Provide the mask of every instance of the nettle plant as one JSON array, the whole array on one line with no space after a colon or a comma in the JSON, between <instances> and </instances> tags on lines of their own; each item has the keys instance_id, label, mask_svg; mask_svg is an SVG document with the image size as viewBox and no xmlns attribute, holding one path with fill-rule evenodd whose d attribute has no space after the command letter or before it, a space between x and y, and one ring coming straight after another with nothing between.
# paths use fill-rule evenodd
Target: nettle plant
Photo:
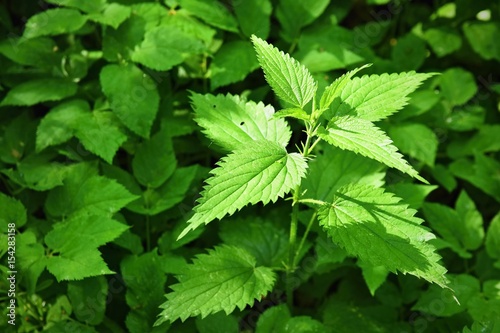
<instances>
[{"instance_id":1,"label":"nettle plant","mask_svg":"<svg viewBox=\"0 0 500 333\"><path fill-rule=\"evenodd\" d=\"M358 265L366 272L367 283L372 293L382 283L389 272L411 274L447 289L446 269L439 263L440 257L428 241L435 237L408 206L393 194L384 190L383 164L426 182L398 151L390 139L375 123L400 110L408 101L408 95L433 74L412 72L354 77L364 66L351 71L340 77L318 94L318 84L306 68L297 61L254 35L252 41L267 81L275 93L288 107L275 113L273 107L231 95L192 94L192 101L196 121L210 140L228 153L212 171L192 216L179 238L208 223L232 215L249 204L268 204L284 197L292 205L288 236L273 223L263 222L257 217L223 225L221 236L223 243L195 259L178 278L179 283L172 285L156 325L199 315L203 317L221 311L229 314L237 307L241 310L275 289L279 274L283 274L288 306L293 306L293 290L299 286L294 276L304 255L312 247L307 237L318 222L333 248L347 256L356 257ZM297 148L298 152L287 152L292 133L285 117L297 118L304 126L305 139ZM305 217L304 232L298 236L299 221Z\"/></svg>"}]
</instances>

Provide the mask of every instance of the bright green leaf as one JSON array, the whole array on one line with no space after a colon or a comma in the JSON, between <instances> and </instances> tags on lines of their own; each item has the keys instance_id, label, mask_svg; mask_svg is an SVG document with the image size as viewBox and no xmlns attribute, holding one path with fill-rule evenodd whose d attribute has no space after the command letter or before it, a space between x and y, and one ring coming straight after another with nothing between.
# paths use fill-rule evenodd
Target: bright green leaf
<instances>
[{"instance_id":1,"label":"bright green leaf","mask_svg":"<svg viewBox=\"0 0 500 333\"><path fill-rule=\"evenodd\" d=\"M100 77L100 82L104 93L108 99L113 111L122 122L130 129L136 133L144 137L148 137L159 106L159 96L155 83L150 77L135 66L130 64L122 66L111 64L106 66L101 70Z\"/></svg>"},{"instance_id":2,"label":"bright green leaf","mask_svg":"<svg viewBox=\"0 0 500 333\"><path fill-rule=\"evenodd\" d=\"M71 7L90 13L96 12L100 12L104 8L106 4L106 0L88 0L84 1L76 0L47 0L46 2L54 4L54 5Z\"/></svg>"},{"instance_id":3,"label":"bright green leaf","mask_svg":"<svg viewBox=\"0 0 500 333\"><path fill-rule=\"evenodd\" d=\"M0 192L0 207L2 207L0 211L0 227L1 232L7 233L7 229L14 229L8 225L13 224L16 226L13 228L20 228L26 223L27 219L26 209L21 202L15 199Z\"/></svg>"},{"instance_id":4,"label":"bright green leaf","mask_svg":"<svg viewBox=\"0 0 500 333\"><path fill-rule=\"evenodd\" d=\"M31 106L43 102L60 100L73 95L77 92L77 85L73 82L71 82L63 79L50 78L38 79L24 82L9 90L7 94L0 104L0 106Z\"/></svg>"},{"instance_id":5,"label":"bright green leaf","mask_svg":"<svg viewBox=\"0 0 500 333\"><path fill-rule=\"evenodd\" d=\"M435 185L427 185L408 183L396 183L387 186L386 188L392 193L403 200L411 208L415 209L419 209L423 204L425 199L429 193L437 189L439 187Z\"/></svg>"},{"instance_id":6,"label":"bright green leaf","mask_svg":"<svg viewBox=\"0 0 500 333\"><path fill-rule=\"evenodd\" d=\"M37 241L35 234L32 231L28 230L17 235L16 240L16 263L12 267L7 267L11 270L16 270L16 264L18 264L18 266L23 273L23 280L27 287L28 294L34 294L37 284L38 279L46 267L47 258L45 255L45 249L43 245Z\"/></svg>"},{"instance_id":7,"label":"bright green leaf","mask_svg":"<svg viewBox=\"0 0 500 333\"><path fill-rule=\"evenodd\" d=\"M252 36L252 41L258 56L258 60L264 72L267 81L279 98L295 107L303 108L314 96L317 89L317 84L308 70L296 60L256 36Z\"/></svg>"},{"instance_id":8,"label":"bright green leaf","mask_svg":"<svg viewBox=\"0 0 500 333\"><path fill-rule=\"evenodd\" d=\"M47 260L47 269L56 277L58 281L67 280L80 280L86 277L95 276L112 273L102 259L97 248L111 241L120 235L128 227L120 223L101 215L88 215L74 218L55 224L52 229L45 237L45 243L53 252L59 254L50 256Z\"/></svg>"},{"instance_id":9,"label":"bright green leaf","mask_svg":"<svg viewBox=\"0 0 500 333\"><path fill-rule=\"evenodd\" d=\"M475 21L464 23L463 30L468 41L476 53L484 59L488 60L495 59L500 61L500 45L494 41L500 33L500 25L498 21L484 22Z\"/></svg>"},{"instance_id":10,"label":"bright green leaf","mask_svg":"<svg viewBox=\"0 0 500 333\"><path fill-rule=\"evenodd\" d=\"M305 111L299 108L288 108L277 111L274 115L275 118L281 118L290 117L302 120L309 121L310 117Z\"/></svg>"},{"instance_id":11,"label":"bright green leaf","mask_svg":"<svg viewBox=\"0 0 500 333\"><path fill-rule=\"evenodd\" d=\"M456 30L451 27L444 25L433 28L427 29L424 34L424 36L427 42L431 47L434 52L438 57L442 57L452 53L456 51L461 48L462 42L462 38Z\"/></svg>"},{"instance_id":12,"label":"bright green leaf","mask_svg":"<svg viewBox=\"0 0 500 333\"><path fill-rule=\"evenodd\" d=\"M237 96L229 95L224 96L220 95L215 96L207 94L205 95L193 94L191 98L195 115L195 120L203 129L204 134L218 145L228 151L230 151L250 145L256 140L267 140L275 142L283 147L287 145L290 139L291 133L287 124L284 120L273 118L274 112L274 108L271 106L244 100Z\"/></svg>"},{"instance_id":13,"label":"bright green leaf","mask_svg":"<svg viewBox=\"0 0 500 333\"><path fill-rule=\"evenodd\" d=\"M259 300L271 290L276 278L275 274L268 268L260 266L256 268L256 260L247 252L240 248L232 246L219 246L205 254L198 255L193 264L189 265L184 274L178 276L179 283L169 286L174 290L166 295L167 301L160 307L164 309L155 325L168 321L172 322L178 319L184 321L189 317L199 315L203 318L210 314L222 311L229 315L237 306L241 311L248 305L253 306L255 299Z\"/></svg>"},{"instance_id":14,"label":"bright green leaf","mask_svg":"<svg viewBox=\"0 0 500 333\"><path fill-rule=\"evenodd\" d=\"M405 173L426 183L426 180L419 176L417 171L405 161L388 136L371 122L363 119L346 116L343 117L336 117L331 120L327 129L320 127L318 133L320 137L329 143L342 149L349 150L362 155L376 160L386 165L397 169Z\"/></svg>"},{"instance_id":15,"label":"bright green leaf","mask_svg":"<svg viewBox=\"0 0 500 333\"><path fill-rule=\"evenodd\" d=\"M351 78L344 87L341 92L340 97L332 106L333 115L337 116L350 115L356 116L362 119L372 121L377 121L386 118L402 108L407 104L409 99L408 95L417 89L423 81L435 74L429 73L417 73L413 72L408 72L367 76Z\"/></svg>"},{"instance_id":16,"label":"bright green leaf","mask_svg":"<svg viewBox=\"0 0 500 333\"><path fill-rule=\"evenodd\" d=\"M309 163L309 170L306 178L303 183L303 187L306 191L304 197L325 201L332 201L336 191L340 188L351 183L371 185L377 187L381 187L384 183L384 178L385 174L382 170L383 166L375 161L349 151L342 150L338 148L330 146L325 146L322 153L318 153L316 158Z\"/></svg>"},{"instance_id":17,"label":"bright green leaf","mask_svg":"<svg viewBox=\"0 0 500 333\"><path fill-rule=\"evenodd\" d=\"M495 259L500 260L500 213L496 214L491 221L487 231L485 244L487 253L491 258Z\"/></svg>"},{"instance_id":18,"label":"bright green leaf","mask_svg":"<svg viewBox=\"0 0 500 333\"><path fill-rule=\"evenodd\" d=\"M387 277L390 272L386 267L381 265L379 266L375 266L367 263L361 260L358 260L357 264L362 270L362 274L365 281L369 289L371 295L374 296L377 289L386 281Z\"/></svg>"},{"instance_id":19,"label":"bright green leaf","mask_svg":"<svg viewBox=\"0 0 500 333\"><path fill-rule=\"evenodd\" d=\"M428 127L422 124L414 123L402 123L398 124L395 124L389 127L388 133L396 146L404 153L423 162L431 167L434 166L434 162L436 157L439 142L435 133Z\"/></svg>"},{"instance_id":20,"label":"bright green leaf","mask_svg":"<svg viewBox=\"0 0 500 333\"><path fill-rule=\"evenodd\" d=\"M457 186L457 182L450 171L443 165L442 164L439 164L435 165L431 172L434 178L449 192L453 191L456 187Z\"/></svg>"},{"instance_id":21,"label":"bright green leaf","mask_svg":"<svg viewBox=\"0 0 500 333\"><path fill-rule=\"evenodd\" d=\"M280 0L276 10L276 15L282 27L282 33L289 42L298 36L301 28L312 22L321 15L328 5L331 0L311 0L306 2L291 0Z\"/></svg>"},{"instance_id":22,"label":"bright green leaf","mask_svg":"<svg viewBox=\"0 0 500 333\"><path fill-rule=\"evenodd\" d=\"M181 63L190 55L201 53L204 49L203 44L193 36L185 33L175 27L169 26L160 26L148 31L147 31L143 41L139 46L135 48L132 54L132 60L155 70L162 71L170 70L172 67Z\"/></svg>"},{"instance_id":23,"label":"bright green leaf","mask_svg":"<svg viewBox=\"0 0 500 333\"><path fill-rule=\"evenodd\" d=\"M465 190L462 190L456 202L455 209L461 219L462 223L458 229L458 233L465 248L471 250L476 250L482 245L484 237L483 220L481 213L478 211L474 202L469 196Z\"/></svg>"},{"instance_id":24,"label":"bright green leaf","mask_svg":"<svg viewBox=\"0 0 500 333\"><path fill-rule=\"evenodd\" d=\"M234 41L230 42L224 43L214 56L209 69L211 73L211 89L214 90L219 87L241 81L250 73L259 67L258 62L251 44L245 41Z\"/></svg>"},{"instance_id":25,"label":"bright green leaf","mask_svg":"<svg viewBox=\"0 0 500 333\"><path fill-rule=\"evenodd\" d=\"M439 262L440 258L433 247L426 242L436 237L420 225L422 220L414 216L416 210L410 209L392 194L371 186L361 185L351 185L340 189L332 203L326 204L319 209L318 216L320 223L330 236L334 242L345 248L347 252L374 266L384 266L388 271L407 273L437 284L442 287L446 286L445 269Z\"/></svg>"},{"instance_id":26,"label":"bright green leaf","mask_svg":"<svg viewBox=\"0 0 500 333\"><path fill-rule=\"evenodd\" d=\"M278 198L283 196L300 183L305 174L307 166L305 159L297 153L288 154L285 149L278 144L268 141L255 141L250 145L236 150L218 163L218 167L211 171L212 177L207 180L206 185L198 204L194 209L196 214L188 221L188 225L178 238L181 238L190 231L217 218L221 219L227 215L231 215L248 204L255 204L260 201L265 205L271 201L275 202Z\"/></svg>"},{"instance_id":27,"label":"bright green leaf","mask_svg":"<svg viewBox=\"0 0 500 333\"><path fill-rule=\"evenodd\" d=\"M56 51L56 43L50 38L43 37L30 39L9 37L11 38L0 41L0 53L11 60L17 63L28 66L33 66L42 68L54 66L58 66L60 64L62 55Z\"/></svg>"},{"instance_id":28,"label":"bright green leaf","mask_svg":"<svg viewBox=\"0 0 500 333\"><path fill-rule=\"evenodd\" d=\"M329 108L335 99L341 96L342 92L345 87L350 81L353 76L358 72L365 68L366 68L372 65L368 64L350 71L338 78L331 84L327 87L325 89L321 97L320 102L320 110Z\"/></svg>"},{"instance_id":29,"label":"bright green leaf","mask_svg":"<svg viewBox=\"0 0 500 333\"><path fill-rule=\"evenodd\" d=\"M27 38L33 38L41 36L49 36L75 32L81 28L85 24L87 20L86 16L82 15L78 10L65 8L52 8L41 12L30 17L26 23L26 25L23 36Z\"/></svg>"},{"instance_id":30,"label":"bright green leaf","mask_svg":"<svg viewBox=\"0 0 500 333\"><path fill-rule=\"evenodd\" d=\"M138 147L132 161L132 167L134 175L139 183L149 188L156 188L163 184L174 172L177 166L177 162L173 148L172 139L166 131L160 131L150 139L142 143L142 145Z\"/></svg>"},{"instance_id":31,"label":"bright green leaf","mask_svg":"<svg viewBox=\"0 0 500 333\"><path fill-rule=\"evenodd\" d=\"M280 267L285 260L288 253L288 236L284 229L279 228L273 224L258 217L242 219L229 220L221 225L220 237L225 244L243 248L255 257L257 265L269 267Z\"/></svg>"},{"instance_id":32,"label":"bright green leaf","mask_svg":"<svg viewBox=\"0 0 500 333\"><path fill-rule=\"evenodd\" d=\"M126 20L130 16L132 11L130 7L121 5L117 3L109 3L111 4L106 4L102 12L98 13L93 13L89 14L88 18L93 21L95 21L105 25L108 25L116 29L120 26L120 24ZM81 0L77 2L82 3Z\"/></svg>"},{"instance_id":33,"label":"bright green leaf","mask_svg":"<svg viewBox=\"0 0 500 333\"><path fill-rule=\"evenodd\" d=\"M291 317L290 311L285 304L281 304L272 307L264 311L259 317L256 328L255 333L281 332L279 330L284 327Z\"/></svg>"}]
</instances>

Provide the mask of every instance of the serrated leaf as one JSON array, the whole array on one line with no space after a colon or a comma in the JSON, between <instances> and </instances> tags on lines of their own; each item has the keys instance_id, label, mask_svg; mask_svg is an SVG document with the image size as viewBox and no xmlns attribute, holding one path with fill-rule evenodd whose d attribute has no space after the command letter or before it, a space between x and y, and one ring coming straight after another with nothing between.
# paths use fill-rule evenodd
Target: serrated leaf
<instances>
[{"instance_id":1,"label":"serrated leaf","mask_svg":"<svg viewBox=\"0 0 500 333\"><path fill-rule=\"evenodd\" d=\"M217 218L221 219L227 215L231 215L248 204L255 204L260 201L265 205L271 201L275 202L278 198L283 196L300 183L305 174L307 164L304 158L296 153L288 154L285 149L278 144L268 141L255 141L250 145L236 150L218 163L218 167L211 171L212 175L207 181L198 205L194 209L196 214L188 221L188 225L181 234L180 239L190 231Z\"/></svg>"},{"instance_id":2,"label":"serrated leaf","mask_svg":"<svg viewBox=\"0 0 500 333\"><path fill-rule=\"evenodd\" d=\"M377 187L381 187L384 183L385 173L382 171L383 167L380 163L349 151L342 150L332 146L325 146L323 152L319 152L314 160L309 163L309 171L301 186L306 190L304 197L325 201L332 201L336 191L340 188L351 183L371 185Z\"/></svg>"},{"instance_id":3,"label":"serrated leaf","mask_svg":"<svg viewBox=\"0 0 500 333\"><path fill-rule=\"evenodd\" d=\"M382 131L371 122L360 118L347 116L343 117L335 117L329 123L327 129L320 127L317 135L329 143L342 149L349 150L354 152L376 160L390 167L395 168L405 173L426 183L428 182L417 174L419 173L406 162L393 144L391 139Z\"/></svg>"},{"instance_id":4,"label":"serrated leaf","mask_svg":"<svg viewBox=\"0 0 500 333\"><path fill-rule=\"evenodd\" d=\"M108 282L104 276L96 276L98 277L87 278L81 281L70 281L68 284L67 294L72 306L74 314L78 320L87 324L88 325L98 325L103 321L107 304L108 286Z\"/></svg>"},{"instance_id":5,"label":"serrated leaf","mask_svg":"<svg viewBox=\"0 0 500 333\"><path fill-rule=\"evenodd\" d=\"M150 77L135 66L131 64L122 66L112 64L104 67L100 73L100 82L104 93L108 99L112 110L123 123L130 129L143 137L148 137L159 106L159 96L155 83Z\"/></svg>"},{"instance_id":6,"label":"serrated leaf","mask_svg":"<svg viewBox=\"0 0 500 333\"><path fill-rule=\"evenodd\" d=\"M66 8L52 8L31 16L26 23L26 25L23 36L27 38L32 38L42 36L49 36L75 32L81 28L85 24L87 20L86 16L82 15L78 10Z\"/></svg>"},{"instance_id":7,"label":"serrated leaf","mask_svg":"<svg viewBox=\"0 0 500 333\"><path fill-rule=\"evenodd\" d=\"M132 168L134 175L139 183L149 188L156 188L162 185L175 171L177 164L176 158L172 143L172 139L166 131L162 130L156 134L150 139L142 143L142 145L138 147L132 161Z\"/></svg>"},{"instance_id":8,"label":"serrated leaf","mask_svg":"<svg viewBox=\"0 0 500 333\"><path fill-rule=\"evenodd\" d=\"M164 257L158 255L155 250L139 256L128 256L121 261L120 266L127 289L125 297L127 305L132 309L128 314L126 320L127 329L131 332L150 332L158 313L158 308L164 300L164 288L167 277L160 268Z\"/></svg>"},{"instance_id":9,"label":"serrated leaf","mask_svg":"<svg viewBox=\"0 0 500 333\"><path fill-rule=\"evenodd\" d=\"M0 104L0 106L29 106L48 101L57 101L73 95L76 93L78 87L75 83L64 79L48 78L43 79L38 79L24 82L9 90L7 94Z\"/></svg>"},{"instance_id":10,"label":"serrated leaf","mask_svg":"<svg viewBox=\"0 0 500 333\"><path fill-rule=\"evenodd\" d=\"M201 53L204 49L203 44L197 39L172 26L160 26L146 32L143 42L139 46L135 48L131 56L133 61L140 63L150 68L160 71L170 70L172 67L181 63L190 55Z\"/></svg>"},{"instance_id":11,"label":"serrated leaf","mask_svg":"<svg viewBox=\"0 0 500 333\"><path fill-rule=\"evenodd\" d=\"M407 96L414 91L421 85L423 81L434 75L433 73L417 73L413 72L407 72L390 74L374 75L353 78L343 87L340 97L331 105L332 111L327 112L328 116L342 116L349 115L358 117L365 120L376 121L386 118L402 108L407 104L409 99Z\"/></svg>"},{"instance_id":12,"label":"serrated leaf","mask_svg":"<svg viewBox=\"0 0 500 333\"><path fill-rule=\"evenodd\" d=\"M414 216L416 211L409 208L391 193L385 192L381 189L365 185L351 185L340 189L332 203L325 204L318 210L318 217L320 224L330 236L334 242L345 248L347 252L374 266L383 266L391 272L400 272L413 275L444 287L447 281L444 275L447 271L439 264L440 258L435 252L435 248L426 242L436 237L421 226L422 220Z\"/></svg>"},{"instance_id":13,"label":"serrated leaf","mask_svg":"<svg viewBox=\"0 0 500 333\"><path fill-rule=\"evenodd\" d=\"M256 36L252 36L252 41L258 56L258 60L264 72L267 81L279 98L295 107L303 109L306 104L313 98L317 88L317 83L307 69L296 60Z\"/></svg>"},{"instance_id":14,"label":"serrated leaf","mask_svg":"<svg viewBox=\"0 0 500 333\"><path fill-rule=\"evenodd\" d=\"M327 87L325 89L321 97L320 102L320 110L329 108L335 99L341 96L342 92L345 87L350 81L353 76L358 72L366 68L371 66L371 64L368 64L361 67L355 69L346 73L337 79Z\"/></svg>"},{"instance_id":15,"label":"serrated leaf","mask_svg":"<svg viewBox=\"0 0 500 333\"><path fill-rule=\"evenodd\" d=\"M259 300L271 290L277 277L269 268L260 266L256 267L256 259L243 249L232 246L219 246L205 254L198 255L192 264L188 266L184 273L178 277L179 283L172 285L173 292L166 295L167 301L161 306L163 310L155 325L168 321L172 322L178 319L184 321L189 317L199 315L203 318L210 314L223 311L227 314L231 313L236 307L242 310L248 305L252 306L255 300Z\"/></svg>"},{"instance_id":16,"label":"serrated leaf","mask_svg":"<svg viewBox=\"0 0 500 333\"><path fill-rule=\"evenodd\" d=\"M195 120L203 129L204 134L218 145L228 151L230 151L247 146L257 140L268 140L276 143L284 147L288 144L291 136L291 132L285 120L273 118L274 110L273 106L244 100L237 96L229 95L219 95L215 96L208 94L204 95L198 94L192 94L191 99L195 113Z\"/></svg>"},{"instance_id":17,"label":"serrated leaf","mask_svg":"<svg viewBox=\"0 0 500 333\"><path fill-rule=\"evenodd\" d=\"M272 5L270 0L248 0L242 1L234 0L232 1L236 17L239 23L240 28L245 35L250 38L252 34L254 34L261 38L266 39L269 35L271 23L270 17L272 12Z\"/></svg>"},{"instance_id":18,"label":"serrated leaf","mask_svg":"<svg viewBox=\"0 0 500 333\"><path fill-rule=\"evenodd\" d=\"M225 30L237 33L238 31L238 25L235 19L223 4L216 0L180 0L179 2L182 8L185 9L198 18L215 27Z\"/></svg>"},{"instance_id":19,"label":"serrated leaf","mask_svg":"<svg viewBox=\"0 0 500 333\"><path fill-rule=\"evenodd\" d=\"M435 133L428 127L422 124L414 123L401 123L399 124L395 124L389 127L388 133L396 146L404 153L423 162L433 168L437 152L439 142Z\"/></svg>"},{"instance_id":20,"label":"serrated leaf","mask_svg":"<svg viewBox=\"0 0 500 333\"><path fill-rule=\"evenodd\" d=\"M250 73L259 67L258 62L251 44L245 41L233 41L231 42L224 43L214 56L209 69L211 73L211 79L210 83L212 91L222 86L241 81Z\"/></svg>"},{"instance_id":21,"label":"serrated leaf","mask_svg":"<svg viewBox=\"0 0 500 333\"><path fill-rule=\"evenodd\" d=\"M56 277L58 281L67 280L80 280L86 277L95 276L112 273L102 259L97 248L111 241L120 235L128 226L101 215L88 215L86 216L76 217L63 222L56 223L53 228L45 237L45 242L54 254L47 259L47 269Z\"/></svg>"},{"instance_id":22,"label":"serrated leaf","mask_svg":"<svg viewBox=\"0 0 500 333\"><path fill-rule=\"evenodd\" d=\"M65 179L64 185L51 190L48 195L45 205L47 212L54 216L64 216L88 214L111 215L119 210L138 197L133 195L122 186L113 180L102 176L98 176L87 164L83 163L74 166Z\"/></svg>"},{"instance_id":23,"label":"serrated leaf","mask_svg":"<svg viewBox=\"0 0 500 333\"><path fill-rule=\"evenodd\" d=\"M279 228L270 222L257 217L253 218L229 220L221 225L220 237L225 244L239 247L244 249L250 253L256 260L257 265L269 267L280 267L285 260L288 253L288 236L284 229Z\"/></svg>"}]
</instances>

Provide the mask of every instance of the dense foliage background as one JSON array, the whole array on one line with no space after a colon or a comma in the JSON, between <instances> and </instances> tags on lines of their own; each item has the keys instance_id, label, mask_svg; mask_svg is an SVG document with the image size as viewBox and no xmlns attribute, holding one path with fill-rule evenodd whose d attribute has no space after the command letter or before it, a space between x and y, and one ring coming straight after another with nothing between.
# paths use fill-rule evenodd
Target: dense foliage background
<instances>
[{"instance_id":1,"label":"dense foliage background","mask_svg":"<svg viewBox=\"0 0 500 333\"><path fill-rule=\"evenodd\" d=\"M0 3L0 187L0 249L2 278L13 268L8 268L8 223L16 223L16 326L8 325L8 280L0 281L2 307L1 332L289 332L500 332L500 99L500 5L499 1L273 0L166 0L162 1L106 0L15 0ZM282 283L253 306L227 315L223 313L153 326L169 288L193 257L220 243L254 247L264 260L278 260L286 251L290 208L287 202L246 208L233 217L192 232L180 241L175 241L191 214L208 172L224 153L204 137L191 115L190 92L233 94L282 108L266 83L250 40L252 34L268 40L303 63L323 87L350 69L373 62L362 74L411 71L441 73L424 82L402 111L378 123L430 185L423 185L396 171L378 168L377 173L388 189L416 209L438 238L433 241L443 259L454 293L411 276L390 274L361 264L327 241L323 232L315 225L304 248L293 310L286 308ZM340 160L320 170L327 172L344 172ZM301 139L301 130L292 119L294 143ZM260 239L260 243L244 244L245 238ZM309 215L305 209L300 221L306 223Z\"/></svg>"}]
</instances>

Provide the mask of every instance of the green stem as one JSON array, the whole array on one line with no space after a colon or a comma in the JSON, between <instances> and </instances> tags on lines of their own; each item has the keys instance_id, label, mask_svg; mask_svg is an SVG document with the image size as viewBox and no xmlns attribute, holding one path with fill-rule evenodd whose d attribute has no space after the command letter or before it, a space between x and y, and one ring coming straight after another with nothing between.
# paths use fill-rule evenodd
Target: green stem
<instances>
[{"instance_id":1,"label":"green stem","mask_svg":"<svg viewBox=\"0 0 500 333\"><path fill-rule=\"evenodd\" d=\"M151 244L150 227L150 218L149 214L146 214L146 244L147 252L149 252L151 248Z\"/></svg>"},{"instance_id":2,"label":"green stem","mask_svg":"<svg viewBox=\"0 0 500 333\"><path fill-rule=\"evenodd\" d=\"M308 224L305 232L297 249L295 253L293 264L294 268L297 264L297 261L299 257L300 252L301 252L306 240L314 221L316 218L317 214L316 210L311 217L311 218Z\"/></svg>"}]
</instances>

